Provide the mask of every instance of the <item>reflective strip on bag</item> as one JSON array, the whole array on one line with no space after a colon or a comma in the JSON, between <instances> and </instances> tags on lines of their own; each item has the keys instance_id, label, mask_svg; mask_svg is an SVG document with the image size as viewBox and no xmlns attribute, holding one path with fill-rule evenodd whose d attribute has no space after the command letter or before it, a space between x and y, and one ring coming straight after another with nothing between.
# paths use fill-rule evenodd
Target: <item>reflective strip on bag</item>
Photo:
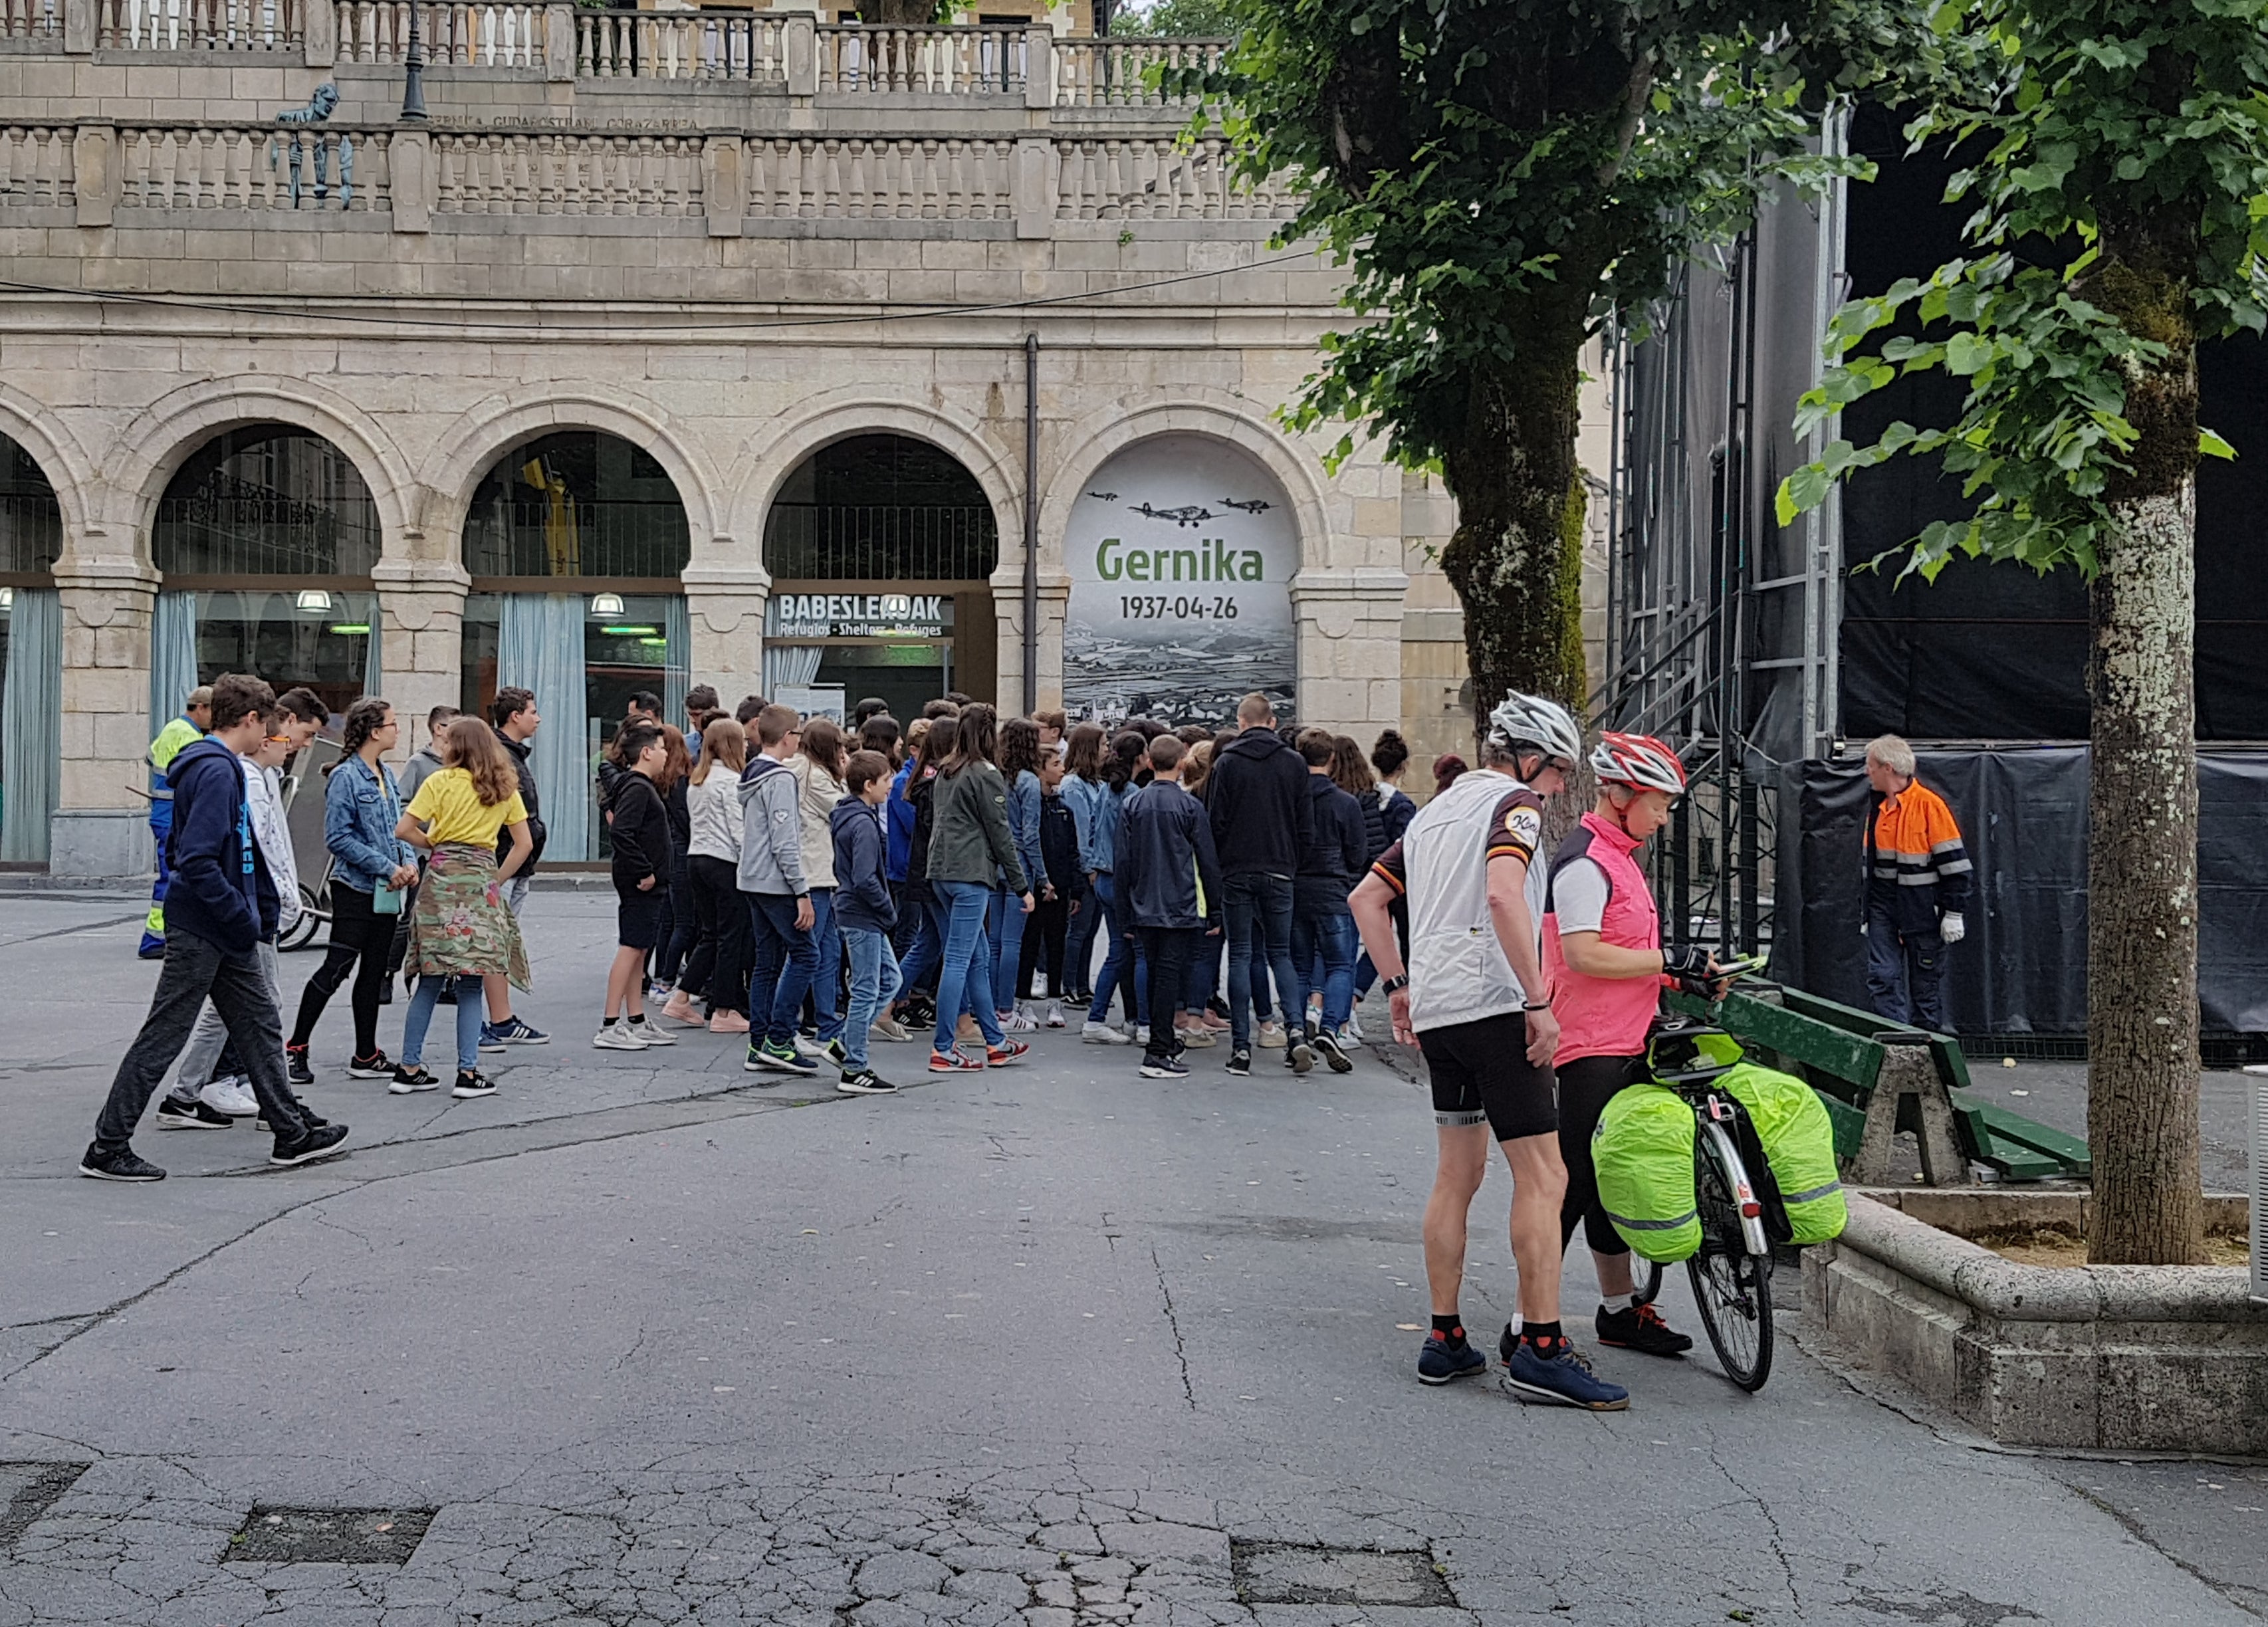
<instances>
[{"instance_id":1,"label":"reflective strip on bag","mask_svg":"<svg viewBox=\"0 0 2268 1627\"><path fill-rule=\"evenodd\" d=\"M1782 1202L1786 1204L1802 1204L1818 1200L1832 1196L1841 1190L1839 1181L1831 1181L1824 1185L1801 1192L1782 1194Z\"/></svg>"},{"instance_id":2,"label":"reflective strip on bag","mask_svg":"<svg viewBox=\"0 0 2268 1627\"><path fill-rule=\"evenodd\" d=\"M1697 1220L1697 1208L1676 1218L1654 1220L1633 1219L1609 1211L1609 1218L1616 1227L1627 1230L1648 1232L1677 1230Z\"/></svg>"}]
</instances>

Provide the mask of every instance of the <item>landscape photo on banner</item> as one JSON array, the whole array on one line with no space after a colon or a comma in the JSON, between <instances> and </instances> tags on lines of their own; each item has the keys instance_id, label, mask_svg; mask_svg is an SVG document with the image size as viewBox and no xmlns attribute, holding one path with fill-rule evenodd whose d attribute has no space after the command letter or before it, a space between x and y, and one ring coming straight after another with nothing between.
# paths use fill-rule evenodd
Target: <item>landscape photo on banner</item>
<instances>
[{"instance_id":1,"label":"landscape photo on banner","mask_svg":"<svg viewBox=\"0 0 2268 1627\"><path fill-rule=\"evenodd\" d=\"M1296 527L1282 488L1253 459L1234 446L1202 436L1173 434L1147 439L1115 455L1089 480L1073 505L1064 542L1070 584L1064 644L1064 703L1070 719L1114 724L1133 715L1219 726L1233 723L1239 698L1256 689L1270 696L1281 723L1293 720L1297 663L1289 583L1300 563Z\"/></svg>"}]
</instances>

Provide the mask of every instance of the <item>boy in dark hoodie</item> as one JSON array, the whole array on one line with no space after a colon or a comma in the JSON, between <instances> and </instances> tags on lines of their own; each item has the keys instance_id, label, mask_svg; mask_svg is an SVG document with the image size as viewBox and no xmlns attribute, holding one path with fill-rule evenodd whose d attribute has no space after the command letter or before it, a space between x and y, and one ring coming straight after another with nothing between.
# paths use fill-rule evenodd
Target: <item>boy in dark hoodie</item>
<instances>
[{"instance_id":1,"label":"boy in dark hoodie","mask_svg":"<svg viewBox=\"0 0 2268 1627\"><path fill-rule=\"evenodd\" d=\"M1293 886L1300 854L1311 841L1313 815L1305 763L1278 736L1272 703L1257 691L1240 703L1237 738L1216 754L1207 784L1206 807L1224 877L1223 907L1229 947L1228 1000L1232 1027L1231 1073L1248 1073L1254 1041L1268 1046L1283 1043L1285 1035L1265 1023L1256 1037L1252 1030L1252 1014L1268 1011L1266 984L1272 977L1277 1002L1284 1004L1286 1028L1300 1020L1289 1007L1298 983L1291 953Z\"/></svg>"},{"instance_id":2,"label":"boy in dark hoodie","mask_svg":"<svg viewBox=\"0 0 2268 1627\"><path fill-rule=\"evenodd\" d=\"M851 971L849 1004L840 1043L842 1075L837 1089L846 1093L887 1093L897 1087L875 1073L867 1062L870 1027L879 1014L887 1012L900 986L900 971L890 939L896 914L887 874L887 840L881 811L893 791L889 761L878 752L861 750L850 756L843 777L848 791L829 814L836 888L835 908Z\"/></svg>"},{"instance_id":3,"label":"boy in dark hoodie","mask_svg":"<svg viewBox=\"0 0 2268 1627\"><path fill-rule=\"evenodd\" d=\"M255 1099L275 1137L270 1163L284 1166L306 1163L336 1152L349 1130L307 1114L287 1088L279 1006L257 954L259 943L276 931L279 894L254 834L240 757L257 752L277 703L270 687L253 676L226 674L214 684L210 733L173 758L166 775L174 797L167 858L172 878L167 898L165 961L147 1018L121 1064L79 1172L91 1178L144 1182L163 1180L166 1172L136 1155L129 1142L154 1092L182 1049L205 1000L210 997L245 1065Z\"/></svg>"},{"instance_id":4,"label":"boy in dark hoodie","mask_svg":"<svg viewBox=\"0 0 2268 1627\"><path fill-rule=\"evenodd\" d=\"M1307 766L1312 809L1311 834L1295 876L1292 947L1297 985L1286 1010L1290 1037L1285 1063L1294 1072L1307 1073L1319 1053L1335 1071L1346 1072L1352 1067L1338 1037L1351 1013L1356 946L1355 928L1348 901L1353 887L1366 871L1369 858L1367 832L1360 803L1329 777L1336 742L1328 730L1308 729L1299 736L1298 749ZM1308 1022L1308 998L1318 992L1322 996L1320 1024Z\"/></svg>"},{"instance_id":5,"label":"boy in dark hoodie","mask_svg":"<svg viewBox=\"0 0 2268 1627\"><path fill-rule=\"evenodd\" d=\"M1140 1071L1143 1078L1184 1079L1189 1071L1179 1057L1185 1045L1174 1025L1189 960L1203 939L1219 931L1223 886L1205 806L1179 784L1183 748L1179 739L1163 733L1152 740L1147 754L1155 774L1152 784L1129 798L1116 859L1121 914L1130 940L1138 937L1147 969L1148 1038Z\"/></svg>"}]
</instances>

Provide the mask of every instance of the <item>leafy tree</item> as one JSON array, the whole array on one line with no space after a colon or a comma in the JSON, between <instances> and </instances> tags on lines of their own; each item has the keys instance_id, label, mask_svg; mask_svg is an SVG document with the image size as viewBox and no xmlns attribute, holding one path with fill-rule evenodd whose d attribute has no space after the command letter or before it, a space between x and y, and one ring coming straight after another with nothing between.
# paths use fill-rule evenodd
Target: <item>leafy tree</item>
<instances>
[{"instance_id":1,"label":"leafy tree","mask_svg":"<svg viewBox=\"0 0 2268 1627\"><path fill-rule=\"evenodd\" d=\"M1113 10L1110 28L1114 34L1146 37L1221 38L1230 35L1237 26L1227 0L1160 0L1145 7L1130 6Z\"/></svg>"},{"instance_id":2,"label":"leafy tree","mask_svg":"<svg viewBox=\"0 0 2268 1627\"><path fill-rule=\"evenodd\" d=\"M1181 77L1218 97L1244 174L1289 173L1303 190L1285 240L1314 239L1352 271L1345 301L1363 321L1326 339L1322 365L1290 416L1302 428L1336 420L1374 425L1402 463L1439 468L1460 519L1441 562L1462 601L1476 716L1513 687L1580 702L1584 685L1576 612L1580 559L1562 546L1562 522L1579 478L1574 449L1581 350L1610 311L1639 312L1698 246L1730 238L1749 217L1759 191L1784 175L1817 180L1829 166L1807 152L1820 91L1889 48L1923 63L1934 59L1929 35L1859 0L1221 0L1238 42L1220 73Z\"/></svg>"},{"instance_id":3,"label":"leafy tree","mask_svg":"<svg viewBox=\"0 0 2268 1627\"><path fill-rule=\"evenodd\" d=\"M2198 1263L2203 1260L2198 1145L2193 543L2195 460L2229 448L2198 423L2195 350L2200 336L2262 330L2268 306L2268 0L1964 0L1944 26L1978 43L1962 98L1940 98L1911 133L1963 142L1980 155L1951 188L1977 205L1964 231L1973 254L1840 312L1827 340L1832 370L1801 408L1805 429L1901 374L1940 368L1968 382L1960 421L1934 430L1896 423L1866 449L1839 440L1782 488L1781 514L1820 502L1832 480L1896 454L1939 457L1979 500L1971 519L1931 526L1911 543L1904 568L1931 577L1955 552L2082 571L2090 583L2089 1137L2095 1182L2088 1248L2096 1263ZM1920 335L1874 337L1909 308L1922 320Z\"/></svg>"}]
</instances>

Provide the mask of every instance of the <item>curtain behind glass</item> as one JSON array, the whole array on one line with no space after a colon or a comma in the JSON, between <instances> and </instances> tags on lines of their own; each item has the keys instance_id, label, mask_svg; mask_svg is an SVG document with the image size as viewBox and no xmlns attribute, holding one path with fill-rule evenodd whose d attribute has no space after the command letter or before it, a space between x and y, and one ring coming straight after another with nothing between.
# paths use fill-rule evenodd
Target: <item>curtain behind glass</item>
<instances>
[{"instance_id":1,"label":"curtain behind glass","mask_svg":"<svg viewBox=\"0 0 2268 1627\"><path fill-rule=\"evenodd\" d=\"M194 592L160 592L156 597L151 629L151 711L152 737L181 711L185 700L199 682L197 665L197 607Z\"/></svg>"},{"instance_id":2,"label":"curtain behind glass","mask_svg":"<svg viewBox=\"0 0 2268 1627\"><path fill-rule=\"evenodd\" d=\"M579 595L503 594L498 638L497 685L529 688L547 719L532 741L531 765L548 832L546 856L568 862L593 856L590 782L593 768L582 750L587 704L584 646L585 607Z\"/></svg>"},{"instance_id":3,"label":"curtain behind glass","mask_svg":"<svg viewBox=\"0 0 2268 1627\"><path fill-rule=\"evenodd\" d=\"M687 696L689 688L690 637L688 603L681 595L665 600L664 631L666 639L663 689L663 719L675 726L684 728Z\"/></svg>"},{"instance_id":4,"label":"curtain behind glass","mask_svg":"<svg viewBox=\"0 0 2268 1627\"><path fill-rule=\"evenodd\" d=\"M0 767L5 770L4 819L0 821L0 861L40 861L49 858L49 825L60 793L61 617L59 593L52 589L19 587L14 590L4 680L4 698L0 700Z\"/></svg>"},{"instance_id":5,"label":"curtain behind glass","mask_svg":"<svg viewBox=\"0 0 2268 1627\"><path fill-rule=\"evenodd\" d=\"M764 652L764 689L767 698L776 697L784 687L804 687L812 684L817 677L824 652L823 646L767 644Z\"/></svg>"}]
</instances>

